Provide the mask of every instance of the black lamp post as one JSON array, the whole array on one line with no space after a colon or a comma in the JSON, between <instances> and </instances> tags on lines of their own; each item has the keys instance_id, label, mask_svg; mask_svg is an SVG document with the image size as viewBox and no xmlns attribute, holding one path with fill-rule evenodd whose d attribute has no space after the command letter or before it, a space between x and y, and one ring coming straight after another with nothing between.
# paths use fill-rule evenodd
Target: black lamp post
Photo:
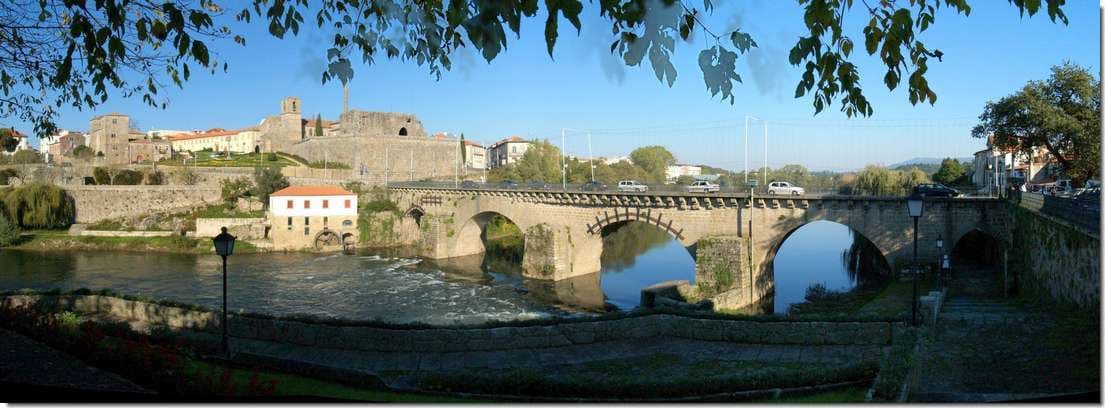
<instances>
[{"instance_id":1,"label":"black lamp post","mask_svg":"<svg viewBox=\"0 0 1105 408\"><path fill-rule=\"evenodd\" d=\"M222 338L221 349L224 356L229 356L227 326L227 258L232 254L236 237L228 233L226 227L222 227L220 234L213 238L213 243L217 254L222 257L223 298L222 317L221 315Z\"/></svg>"},{"instance_id":2,"label":"black lamp post","mask_svg":"<svg viewBox=\"0 0 1105 408\"><path fill-rule=\"evenodd\" d=\"M938 249L939 258L938 259L939 264L937 270L938 274L937 276L938 290L943 290L943 277L944 273L943 260L943 240L941 234L936 241L936 245Z\"/></svg>"},{"instance_id":3,"label":"black lamp post","mask_svg":"<svg viewBox=\"0 0 1105 408\"><path fill-rule=\"evenodd\" d=\"M913 275L912 316L911 322L913 326L917 326L918 301L917 290L918 268L917 253L917 239L918 221L923 213L924 202L922 197L916 192L907 198L907 205L909 214L913 219Z\"/></svg>"}]
</instances>

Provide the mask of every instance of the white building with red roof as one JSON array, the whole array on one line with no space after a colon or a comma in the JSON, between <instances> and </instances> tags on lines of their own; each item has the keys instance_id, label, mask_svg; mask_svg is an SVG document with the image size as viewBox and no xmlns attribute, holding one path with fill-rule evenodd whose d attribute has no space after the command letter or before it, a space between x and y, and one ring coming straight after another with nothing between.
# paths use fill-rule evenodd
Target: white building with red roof
<instances>
[{"instance_id":1,"label":"white building with red roof","mask_svg":"<svg viewBox=\"0 0 1105 408\"><path fill-rule=\"evenodd\" d=\"M300 250L305 249L332 250L355 244L358 234L358 202L356 194L338 186L322 185L305 185L301 186L291 186L270 194L268 218L271 226L270 235L275 250Z\"/></svg>"}]
</instances>

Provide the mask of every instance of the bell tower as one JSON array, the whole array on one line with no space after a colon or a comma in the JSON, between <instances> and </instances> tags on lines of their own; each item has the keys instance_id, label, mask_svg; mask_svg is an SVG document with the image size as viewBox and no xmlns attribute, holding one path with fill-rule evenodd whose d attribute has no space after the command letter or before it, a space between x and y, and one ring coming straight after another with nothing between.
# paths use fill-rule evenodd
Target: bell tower
<instances>
[{"instance_id":1,"label":"bell tower","mask_svg":"<svg viewBox=\"0 0 1105 408\"><path fill-rule=\"evenodd\" d=\"M292 96L290 97L284 97L281 101L281 114L301 114L301 107L302 109L300 98Z\"/></svg>"}]
</instances>

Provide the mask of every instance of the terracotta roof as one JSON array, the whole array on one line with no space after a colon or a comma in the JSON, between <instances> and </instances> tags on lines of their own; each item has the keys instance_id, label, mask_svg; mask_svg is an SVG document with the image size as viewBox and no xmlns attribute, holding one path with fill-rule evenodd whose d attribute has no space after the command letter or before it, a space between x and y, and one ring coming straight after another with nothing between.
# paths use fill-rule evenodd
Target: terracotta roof
<instances>
[{"instance_id":1,"label":"terracotta roof","mask_svg":"<svg viewBox=\"0 0 1105 408\"><path fill-rule=\"evenodd\" d=\"M315 185L305 185L303 186L291 186L278 191L271 194L271 196L320 196L343 195L355 195L353 193L337 186Z\"/></svg>"},{"instance_id":2,"label":"terracotta roof","mask_svg":"<svg viewBox=\"0 0 1105 408\"><path fill-rule=\"evenodd\" d=\"M472 141L465 140L465 144L469 146L480 147L484 147L480 144Z\"/></svg>"},{"instance_id":3,"label":"terracotta roof","mask_svg":"<svg viewBox=\"0 0 1105 408\"><path fill-rule=\"evenodd\" d=\"M178 141L211 137L226 136L241 133L237 130L227 130L220 128L214 128L205 132L195 133L184 133L173 135L166 137L171 141Z\"/></svg>"},{"instance_id":4,"label":"terracotta roof","mask_svg":"<svg viewBox=\"0 0 1105 408\"><path fill-rule=\"evenodd\" d=\"M531 143L531 141L522 138L518 136L512 136L503 139L492 144L491 147L495 147L505 143L511 142L524 143Z\"/></svg>"},{"instance_id":5,"label":"terracotta roof","mask_svg":"<svg viewBox=\"0 0 1105 408\"><path fill-rule=\"evenodd\" d=\"M334 125L337 122L323 119L321 122L323 128L328 128ZM313 119L308 119L310 120L305 120L305 126L312 128L315 126L315 122L317 122Z\"/></svg>"}]
</instances>

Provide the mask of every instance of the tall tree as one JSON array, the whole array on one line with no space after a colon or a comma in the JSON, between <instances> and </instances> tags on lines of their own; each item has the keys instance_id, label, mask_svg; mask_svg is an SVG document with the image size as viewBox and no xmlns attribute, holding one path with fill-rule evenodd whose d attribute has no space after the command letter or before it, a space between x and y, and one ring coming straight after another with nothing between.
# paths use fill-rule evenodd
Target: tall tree
<instances>
[{"instance_id":1,"label":"tall tree","mask_svg":"<svg viewBox=\"0 0 1105 408\"><path fill-rule=\"evenodd\" d=\"M229 41L245 46L244 28L215 24L224 21L224 9L213 0L98 0L94 2L66 0L14 0L0 2L0 117L17 117L33 124L39 136L55 133L54 119L62 106L93 110L114 94L140 97L147 104L164 108L167 102L157 93L169 83L182 88L193 68L215 72L227 69L227 62L218 60L208 43ZM580 33L583 0L536 1L532 0L470 0L414 2L395 0L323 1L294 0L251 0L234 15L242 25L256 19L276 38L298 34L308 12L331 44L325 51L327 65L320 78L325 82L336 79L347 85L354 75L353 60L373 63L380 57L413 61L437 77L451 68L455 50L471 46L489 62L507 48L508 31L520 36L521 20L537 18L541 6L545 5L544 38L551 59L563 18ZM630 66L641 66L646 56L657 79L671 87L678 75L671 59L681 39L689 45L695 32L709 40L697 56L705 88L712 95L735 104L734 87L742 81L736 59L758 45L750 34L739 28L726 32L703 23L714 10L714 0L687 1L607 0L589 3L610 29L610 50ZM860 71L852 53L857 40L845 33L844 19L856 4L853 0L795 0L805 9L801 19L807 32L791 48L788 62L805 70L795 89L795 98L808 97L818 113L838 99L844 114L866 116L874 113L860 85ZM942 52L925 44L920 37L934 22L939 6L967 16L971 10L967 0L861 1L869 19L862 27L863 50L887 68L883 81L889 90L898 87L906 72L909 101L935 103L936 97L925 76L930 58L942 59ZM1035 15L1044 4L1050 20L1068 23L1063 10L1065 0L1007 0L1024 14Z\"/></svg>"},{"instance_id":2,"label":"tall tree","mask_svg":"<svg viewBox=\"0 0 1105 408\"><path fill-rule=\"evenodd\" d=\"M251 194L259 199L267 209L269 197L272 193L287 187L290 185L288 181L281 172L280 167L256 167L254 173L254 186Z\"/></svg>"},{"instance_id":3,"label":"tall tree","mask_svg":"<svg viewBox=\"0 0 1105 408\"><path fill-rule=\"evenodd\" d=\"M323 136L323 128L322 123L321 114L318 114L315 121L314 128L314 136L319 137Z\"/></svg>"},{"instance_id":4,"label":"tall tree","mask_svg":"<svg viewBox=\"0 0 1105 408\"><path fill-rule=\"evenodd\" d=\"M665 180L667 167L676 164L676 160L673 154L663 146L653 145L638 148L632 151L629 156L631 161L634 165L639 166L648 176L647 182L660 182Z\"/></svg>"},{"instance_id":5,"label":"tall tree","mask_svg":"<svg viewBox=\"0 0 1105 408\"><path fill-rule=\"evenodd\" d=\"M965 176L966 170L962 164L958 160L951 158L946 158L941 161L941 166L933 176L933 181L947 185L957 184L961 178Z\"/></svg>"},{"instance_id":6,"label":"tall tree","mask_svg":"<svg viewBox=\"0 0 1105 408\"><path fill-rule=\"evenodd\" d=\"M465 138L463 133L462 133L459 140L460 146L459 145L460 152L460 156L462 161L465 162L467 161L467 156Z\"/></svg>"},{"instance_id":7,"label":"tall tree","mask_svg":"<svg viewBox=\"0 0 1105 408\"><path fill-rule=\"evenodd\" d=\"M993 144L1000 149L1012 149L1026 152L1038 147L1044 147L1061 167L1063 172L1078 183L1088 179L1100 177L1101 96L1099 92L1099 81L1088 69L1067 62L1052 68L1050 77L1045 81L1031 81L1018 92L986 105L979 118L980 122L972 131L972 135L977 138L993 137Z\"/></svg>"}]
</instances>

